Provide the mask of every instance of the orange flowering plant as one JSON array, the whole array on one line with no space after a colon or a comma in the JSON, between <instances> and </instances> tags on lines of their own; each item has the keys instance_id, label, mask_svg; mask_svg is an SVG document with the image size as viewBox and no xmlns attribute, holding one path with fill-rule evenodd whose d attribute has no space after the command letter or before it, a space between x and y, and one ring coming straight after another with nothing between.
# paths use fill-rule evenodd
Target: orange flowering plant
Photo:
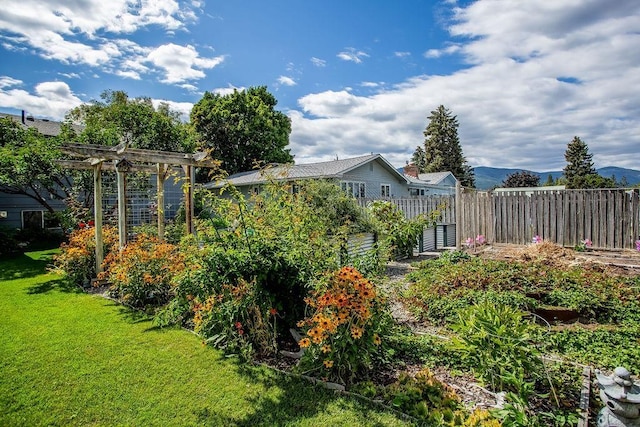
<instances>
[{"instance_id":1,"label":"orange flowering plant","mask_svg":"<svg viewBox=\"0 0 640 427\"><path fill-rule=\"evenodd\" d=\"M311 294L305 301L312 311L311 315L299 322L297 326L306 328L306 334L299 342L300 347L306 349L298 369L308 373L317 372L321 377L348 384L358 375L372 368L374 356L380 353L380 348L383 343L382 338L390 324L390 317L384 303L385 301L373 283L354 268L347 266L331 274L327 284Z\"/></svg>"},{"instance_id":2,"label":"orange flowering plant","mask_svg":"<svg viewBox=\"0 0 640 427\"><path fill-rule=\"evenodd\" d=\"M163 241L154 236L139 234L134 241L128 244L120 251L112 251L105 258L106 271L100 274L100 278L106 279L112 284L111 289L112 293L126 303L136 307L144 307L150 305L159 306L168 302L173 294L172 279L185 268L184 257L176 246Z\"/></svg>"},{"instance_id":3,"label":"orange flowering plant","mask_svg":"<svg viewBox=\"0 0 640 427\"><path fill-rule=\"evenodd\" d=\"M260 354L273 354L276 350L276 321L279 310L269 305L254 282L248 282L240 278L235 284L224 284L220 286L202 302L198 297L190 297L193 315L194 331L205 338L205 342L209 343L230 353L238 354L247 360L256 351Z\"/></svg>"},{"instance_id":4,"label":"orange flowering plant","mask_svg":"<svg viewBox=\"0 0 640 427\"><path fill-rule=\"evenodd\" d=\"M71 281L75 284L88 285L91 279L96 276L95 240L95 229L92 227L85 227L74 230L70 235L68 242L62 244L60 253L54 256L54 269L63 274ZM104 254L107 255L115 251L117 252L118 240L117 230L113 227L103 226L103 234Z\"/></svg>"}]
</instances>

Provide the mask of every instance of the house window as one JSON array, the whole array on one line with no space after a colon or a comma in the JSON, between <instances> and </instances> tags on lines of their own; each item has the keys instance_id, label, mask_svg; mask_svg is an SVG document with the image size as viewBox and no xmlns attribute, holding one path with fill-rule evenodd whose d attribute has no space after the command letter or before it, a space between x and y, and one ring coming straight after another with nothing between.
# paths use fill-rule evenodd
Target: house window
<instances>
[{"instance_id":1,"label":"house window","mask_svg":"<svg viewBox=\"0 0 640 427\"><path fill-rule=\"evenodd\" d=\"M381 184L381 197L385 198L389 198L390 196L390 185L388 184Z\"/></svg>"},{"instance_id":2,"label":"house window","mask_svg":"<svg viewBox=\"0 0 640 427\"><path fill-rule=\"evenodd\" d=\"M260 192L260 187L258 186L253 186L252 188L251 186L250 194L254 195L258 195Z\"/></svg>"},{"instance_id":3,"label":"house window","mask_svg":"<svg viewBox=\"0 0 640 427\"><path fill-rule=\"evenodd\" d=\"M22 229L40 229L44 228L44 220L43 211L28 211L24 210L26 211L22 211Z\"/></svg>"},{"instance_id":4,"label":"house window","mask_svg":"<svg viewBox=\"0 0 640 427\"><path fill-rule=\"evenodd\" d=\"M424 196L425 194L425 189L411 188L409 190L410 196Z\"/></svg>"},{"instance_id":5,"label":"house window","mask_svg":"<svg viewBox=\"0 0 640 427\"><path fill-rule=\"evenodd\" d=\"M347 194L357 198L364 198L366 195L366 184L362 182L341 182L341 189Z\"/></svg>"}]
</instances>

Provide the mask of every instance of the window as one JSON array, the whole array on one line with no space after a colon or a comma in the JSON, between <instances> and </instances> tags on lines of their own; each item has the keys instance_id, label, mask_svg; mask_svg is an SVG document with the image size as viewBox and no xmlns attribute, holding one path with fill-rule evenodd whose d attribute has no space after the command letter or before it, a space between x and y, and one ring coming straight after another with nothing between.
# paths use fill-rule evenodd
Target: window
<instances>
[{"instance_id":1,"label":"window","mask_svg":"<svg viewBox=\"0 0 640 427\"><path fill-rule=\"evenodd\" d=\"M22 211L22 229L40 229L44 228L44 222L43 211L28 211L24 210L26 211Z\"/></svg>"},{"instance_id":2,"label":"window","mask_svg":"<svg viewBox=\"0 0 640 427\"><path fill-rule=\"evenodd\" d=\"M341 182L341 189L347 194L357 198L362 198L366 197L366 187L365 183L361 182L350 182Z\"/></svg>"},{"instance_id":3,"label":"window","mask_svg":"<svg viewBox=\"0 0 640 427\"><path fill-rule=\"evenodd\" d=\"M389 198L390 196L390 185L388 184L381 184L381 197L385 198Z\"/></svg>"},{"instance_id":4,"label":"window","mask_svg":"<svg viewBox=\"0 0 640 427\"><path fill-rule=\"evenodd\" d=\"M409 188L410 196L424 196L425 194L425 190L423 189L413 188Z\"/></svg>"}]
</instances>

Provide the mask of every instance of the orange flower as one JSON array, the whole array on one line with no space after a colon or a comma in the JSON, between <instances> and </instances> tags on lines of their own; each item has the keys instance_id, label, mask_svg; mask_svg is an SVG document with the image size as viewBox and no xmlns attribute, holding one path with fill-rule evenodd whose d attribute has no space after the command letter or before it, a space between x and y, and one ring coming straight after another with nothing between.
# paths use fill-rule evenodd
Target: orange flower
<instances>
[{"instance_id":1,"label":"orange flower","mask_svg":"<svg viewBox=\"0 0 640 427\"><path fill-rule=\"evenodd\" d=\"M331 346L327 344L326 344L321 347L321 351L324 353L329 353L331 350Z\"/></svg>"},{"instance_id":2,"label":"orange flower","mask_svg":"<svg viewBox=\"0 0 640 427\"><path fill-rule=\"evenodd\" d=\"M299 343L298 343L301 348L306 348L310 346L311 344L311 340L310 342L309 338L304 338L300 340Z\"/></svg>"},{"instance_id":3,"label":"orange flower","mask_svg":"<svg viewBox=\"0 0 640 427\"><path fill-rule=\"evenodd\" d=\"M326 368L329 369L333 367L334 361L332 360L325 360L323 363Z\"/></svg>"},{"instance_id":4,"label":"orange flower","mask_svg":"<svg viewBox=\"0 0 640 427\"><path fill-rule=\"evenodd\" d=\"M320 335L316 336L315 335L312 339L313 343L318 344L322 343L324 339L324 336Z\"/></svg>"},{"instance_id":5,"label":"orange flower","mask_svg":"<svg viewBox=\"0 0 640 427\"><path fill-rule=\"evenodd\" d=\"M269 313L274 316L278 313L277 309L275 308L270 308Z\"/></svg>"}]
</instances>

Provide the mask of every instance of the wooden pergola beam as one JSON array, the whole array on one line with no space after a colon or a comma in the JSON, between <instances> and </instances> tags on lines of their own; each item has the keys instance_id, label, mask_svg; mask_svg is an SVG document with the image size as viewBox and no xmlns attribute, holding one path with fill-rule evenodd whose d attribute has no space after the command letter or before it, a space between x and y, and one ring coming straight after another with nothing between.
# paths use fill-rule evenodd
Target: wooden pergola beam
<instances>
[{"instance_id":1,"label":"wooden pergola beam","mask_svg":"<svg viewBox=\"0 0 640 427\"><path fill-rule=\"evenodd\" d=\"M155 163L160 163L184 166L211 167L216 167L219 163L209 158L206 153L198 152L193 154L189 153L168 152L152 150L116 147L97 145L91 145L70 143L66 143L60 147L60 151L65 154L75 157L96 158L106 160L121 160L123 157L132 162Z\"/></svg>"}]
</instances>

